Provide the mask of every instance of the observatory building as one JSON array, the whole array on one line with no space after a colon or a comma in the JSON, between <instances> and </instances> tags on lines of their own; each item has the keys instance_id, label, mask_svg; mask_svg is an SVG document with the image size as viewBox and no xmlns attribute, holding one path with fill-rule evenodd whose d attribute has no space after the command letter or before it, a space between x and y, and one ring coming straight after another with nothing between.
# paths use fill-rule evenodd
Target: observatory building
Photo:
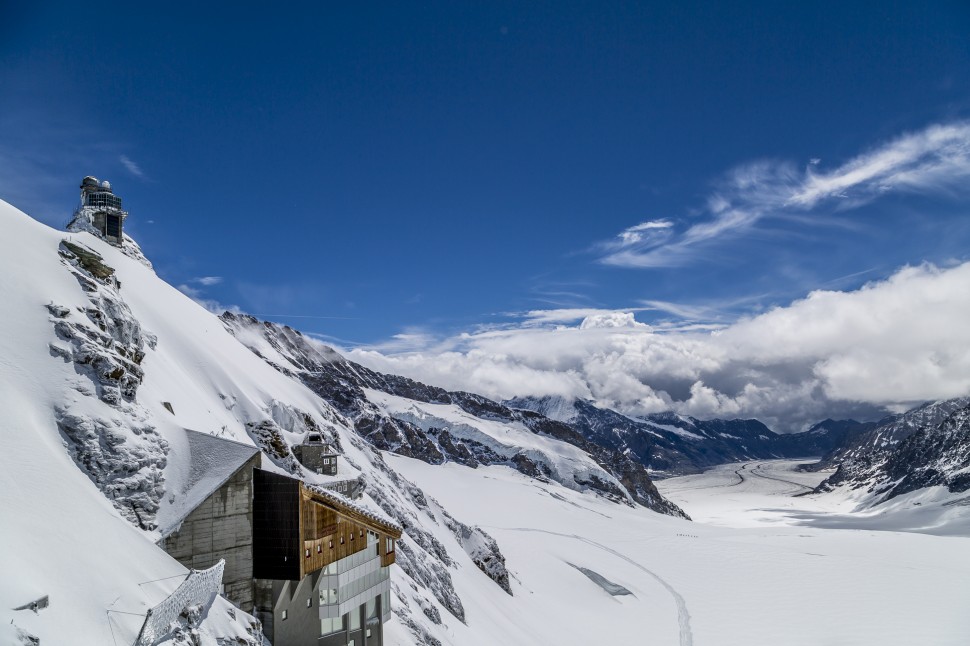
<instances>
[{"instance_id":1,"label":"observatory building","mask_svg":"<svg viewBox=\"0 0 970 646\"><path fill-rule=\"evenodd\" d=\"M74 212L74 216L68 228L72 230L87 230L98 235L108 242L119 247L123 245L123 223L128 214L122 208L122 201L120 197L113 193L110 183L106 181L101 182L93 176L87 176L82 181L80 187L80 202Z\"/></svg>"}]
</instances>

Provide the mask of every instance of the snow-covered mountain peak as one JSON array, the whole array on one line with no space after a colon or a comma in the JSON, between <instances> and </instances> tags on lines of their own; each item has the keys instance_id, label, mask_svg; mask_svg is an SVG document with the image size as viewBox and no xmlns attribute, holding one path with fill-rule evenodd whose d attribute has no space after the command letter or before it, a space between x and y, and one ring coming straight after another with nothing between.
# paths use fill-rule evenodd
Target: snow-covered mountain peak
<instances>
[{"instance_id":1,"label":"snow-covered mountain peak","mask_svg":"<svg viewBox=\"0 0 970 646\"><path fill-rule=\"evenodd\" d=\"M529 396L513 398L504 402L509 408L528 410L539 413L551 419L562 422L569 422L575 419L578 414L576 407L577 399L563 396L545 396L541 397Z\"/></svg>"}]
</instances>

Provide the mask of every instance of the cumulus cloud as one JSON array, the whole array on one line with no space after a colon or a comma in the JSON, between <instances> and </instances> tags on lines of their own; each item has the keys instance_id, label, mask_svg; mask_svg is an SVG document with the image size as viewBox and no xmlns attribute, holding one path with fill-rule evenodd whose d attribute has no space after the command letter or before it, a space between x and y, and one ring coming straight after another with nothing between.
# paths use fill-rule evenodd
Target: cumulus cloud
<instances>
[{"instance_id":1,"label":"cumulus cloud","mask_svg":"<svg viewBox=\"0 0 970 646\"><path fill-rule=\"evenodd\" d=\"M970 121L932 125L921 131L900 136L829 171L822 171L819 159L813 158L804 169L789 162L762 161L741 166L726 175L707 199L704 211L706 218L678 232L670 220L657 221L665 226L651 228L649 222L625 229L615 238L599 244L597 248L604 253L600 259L605 264L629 267L667 267L685 264L694 258L699 250L717 240L744 232L766 217L808 213L823 206L833 206L838 209L856 208L890 192L937 192L965 190L970 174Z\"/></svg>"},{"instance_id":2,"label":"cumulus cloud","mask_svg":"<svg viewBox=\"0 0 970 646\"><path fill-rule=\"evenodd\" d=\"M718 330L664 329L639 323L632 312L595 311L569 326L546 315L547 326L535 325L536 317L518 326L460 334L420 348L413 335L397 349L358 348L347 353L353 359L382 371L405 375L443 387L478 392L499 399L520 395L556 395L587 398L634 415L669 410L701 417L758 417L779 431L795 431L826 417L874 418L887 411L922 401L970 394L970 276L970 262L946 268L926 264L902 268L889 277L853 291L817 290L791 304L730 323Z\"/></svg>"},{"instance_id":3,"label":"cumulus cloud","mask_svg":"<svg viewBox=\"0 0 970 646\"><path fill-rule=\"evenodd\" d=\"M597 317L611 317L618 314L625 316L630 312L643 311L647 307L631 308L625 312L618 312L612 309L590 308L565 308L532 310L519 314L514 313L509 315L522 319L521 325L527 327L534 327L559 323L571 323Z\"/></svg>"}]
</instances>

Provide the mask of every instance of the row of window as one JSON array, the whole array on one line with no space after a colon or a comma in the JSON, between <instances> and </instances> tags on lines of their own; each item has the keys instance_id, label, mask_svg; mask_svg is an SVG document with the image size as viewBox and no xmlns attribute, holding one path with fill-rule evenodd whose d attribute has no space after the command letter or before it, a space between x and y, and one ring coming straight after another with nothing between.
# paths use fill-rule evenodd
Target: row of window
<instances>
[{"instance_id":1,"label":"row of window","mask_svg":"<svg viewBox=\"0 0 970 646\"><path fill-rule=\"evenodd\" d=\"M324 575L332 575L346 572L362 564L376 556L377 552L372 553L368 550L362 550L360 551L331 563L324 567L323 572ZM367 544L376 546L378 542L379 538L377 534L367 530Z\"/></svg>"},{"instance_id":2,"label":"row of window","mask_svg":"<svg viewBox=\"0 0 970 646\"><path fill-rule=\"evenodd\" d=\"M122 200L118 196L108 193L88 193L85 197L84 202L86 206L103 206L121 209Z\"/></svg>"},{"instance_id":3,"label":"row of window","mask_svg":"<svg viewBox=\"0 0 970 646\"><path fill-rule=\"evenodd\" d=\"M356 596L388 579L390 575L389 571L390 567L381 567L374 571L357 578L340 587L339 589L329 588L320 588L319 593L319 601L320 605L335 605L339 603L341 599L345 600L349 600Z\"/></svg>"},{"instance_id":4,"label":"row of window","mask_svg":"<svg viewBox=\"0 0 970 646\"><path fill-rule=\"evenodd\" d=\"M359 536L362 540L364 537L364 530L360 529L359 534L350 534L349 540L352 542ZM305 557L310 559L311 553L311 548L305 548ZM334 540L329 540L329 549L334 549L335 545ZM322 545L318 544L316 547L316 553L322 553ZM340 544L346 544L345 536L340 536L339 541Z\"/></svg>"}]
</instances>

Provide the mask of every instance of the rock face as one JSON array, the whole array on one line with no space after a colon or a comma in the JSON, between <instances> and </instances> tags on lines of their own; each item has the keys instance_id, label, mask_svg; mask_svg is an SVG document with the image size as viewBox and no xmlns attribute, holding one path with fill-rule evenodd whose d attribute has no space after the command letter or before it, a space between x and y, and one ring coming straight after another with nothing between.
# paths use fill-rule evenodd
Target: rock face
<instances>
[{"instance_id":1,"label":"rock face","mask_svg":"<svg viewBox=\"0 0 970 646\"><path fill-rule=\"evenodd\" d=\"M891 452L882 468L886 481L894 483L886 495L887 499L925 487L944 486L952 493L961 493L970 489L970 405L953 413L936 428L920 430L902 441L895 450Z\"/></svg>"},{"instance_id":2,"label":"rock face","mask_svg":"<svg viewBox=\"0 0 970 646\"><path fill-rule=\"evenodd\" d=\"M545 411L558 417L590 442L614 452L625 455L645 466L655 476L669 476L697 473L716 464L754 459L793 458L821 455L843 440L856 423L824 421L803 434L777 435L757 419L703 420L671 413L654 414L639 418L627 416L582 400L565 401L560 398L518 398L505 402L511 407L524 410Z\"/></svg>"},{"instance_id":3,"label":"rock face","mask_svg":"<svg viewBox=\"0 0 970 646\"><path fill-rule=\"evenodd\" d=\"M965 397L926 403L904 413L887 417L877 422L867 425L847 434L843 441L826 453L814 468L817 470L873 460L876 454L884 453L911 435L924 428L935 427L955 411L970 404L970 397Z\"/></svg>"},{"instance_id":4,"label":"rock face","mask_svg":"<svg viewBox=\"0 0 970 646\"><path fill-rule=\"evenodd\" d=\"M155 517L164 488L163 470L167 462L168 444L147 421L148 415L134 399L144 376L141 364L147 351L155 347L155 337L143 329L121 297L119 284L113 276L114 270L93 250L65 241L59 249L62 263L73 274L90 303L79 311L51 302L46 306L57 338L49 347L51 356L74 364L76 371L87 378L87 383L80 381L73 387L81 397L95 397L113 408L116 415L109 418L93 415L82 401L63 402L54 410L57 423L72 458L113 503L120 513L142 529L153 529Z\"/></svg>"},{"instance_id":5,"label":"rock face","mask_svg":"<svg viewBox=\"0 0 970 646\"><path fill-rule=\"evenodd\" d=\"M523 425L536 434L564 441L586 451L615 481L593 476L567 484L591 488L618 501L625 501L627 493L636 502L661 513L682 517L687 515L657 491L643 465L623 452L590 440L570 424L552 419L531 410L519 410L472 393L448 391L399 376L382 374L345 359L332 349L309 340L290 328L227 312L222 317L225 324L241 341L280 370L296 376L350 420L358 434L375 447L434 464L452 461L474 467L480 464L506 464L531 477L552 478L555 473L539 454L524 451L509 455L472 438L460 437L442 426L421 425L403 415L389 415L369 400L366 389L422 403L452 405L479 419Z\"/></svg>"},{"instance_id":6,"label":"rock face","mask_svg":"<svg viewBox=\"0 0 970 646\"><path fill-rule=\"evenodd\" d=\"M925 487L944 486L951 492L958 493L970 490L970 405L955 410L938 424L927 422L920 428L912 428L922 420L934 420L939 414L961 400L950 400L912 410L913 415L904 420L896 419L887 426L907 434L905 438L880 450L857 454L845 460L831 477L819 486L818 491L827 491L839 486L847 486L854 489L867 488L876 504Z\"/></svg>"}]
</instances>

